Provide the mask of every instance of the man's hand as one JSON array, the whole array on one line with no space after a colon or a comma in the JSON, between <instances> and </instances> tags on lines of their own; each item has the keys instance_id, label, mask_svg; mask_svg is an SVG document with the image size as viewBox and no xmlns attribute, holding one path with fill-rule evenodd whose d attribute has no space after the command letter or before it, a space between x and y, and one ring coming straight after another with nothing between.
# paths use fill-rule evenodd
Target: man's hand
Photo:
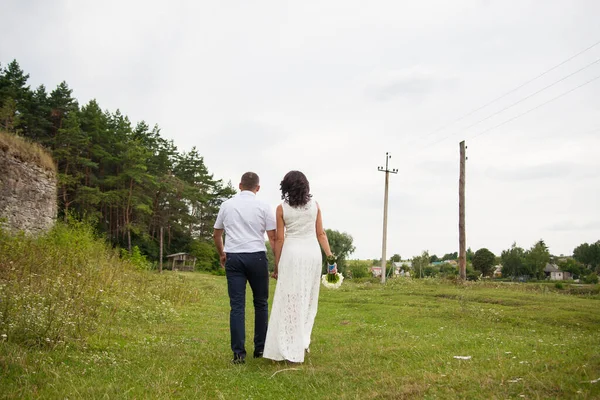
<instances>
[{"instance_id":1,"label":"man's hand","mask_svg":"<svg viewBox=\"0 0 600 400\"><path fill-rule=\"evenodd\" d=\"M275 279L276 281L278 277L278 269L276 266L272 274L271 273L271 277Z\"/></svg>"},{"instance_id":2,"label":"man's hand","mask_svg":"<svg viewBox=\"0 0 600 400\"><path fill-rule=\"evenodd\" d=\"M225 268L226 258L226 254L224 251L223 235L224 231L223 229L214 229L213 235L213 239L218 253L219 255L221 268Z\"/></svg>"}]
</instances>

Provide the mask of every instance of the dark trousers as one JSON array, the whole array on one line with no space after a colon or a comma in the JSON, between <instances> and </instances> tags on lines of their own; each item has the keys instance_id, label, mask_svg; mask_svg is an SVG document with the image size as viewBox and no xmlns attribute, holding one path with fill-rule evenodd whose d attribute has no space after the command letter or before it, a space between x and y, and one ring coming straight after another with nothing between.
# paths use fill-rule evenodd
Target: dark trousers
<instances>
[{"instance_id":1,"label":"dark trousers","mask_svg":"<svg viewBox=\"0 0 600 400\"><path fill-rule=\"evenodd\" d=\"M231 307L230 316L231 347L235 357L246 357L245 342L245 313L246 291L246 281L250 284L253 294L253 300L255 312L254 352L262 352L264 348L267 329L268 315L269 276L267 259L265 251L254 253L227 253L227 258L225 266Z\"/></svg>"}]
</instances>

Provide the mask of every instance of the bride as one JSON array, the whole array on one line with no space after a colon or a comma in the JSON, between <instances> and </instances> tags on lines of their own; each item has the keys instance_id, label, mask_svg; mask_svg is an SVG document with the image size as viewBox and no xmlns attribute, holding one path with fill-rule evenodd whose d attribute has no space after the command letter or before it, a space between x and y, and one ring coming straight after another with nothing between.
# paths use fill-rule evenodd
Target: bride
<instances>
[{"instance_id":1,"label":"bride","mask_svg":"<svg viewBox=\"0 0 600 400\"><path fill-rule=\"evenodd\" d=\"M332 254L327 237L322 225L321 211L318 204L312 199L308 180L301 171L289 171L281 183L281 188L283 203L277 207L276 214L277 229L275 248L275 268L272 276L278 280L274 296L263 357L274 360L287 360L293 362L303 362L305 354L309 349L311 334L318 305L319 287L322 265L322 257L319 244L327 256Z\"/></svg>"}]
</instances>

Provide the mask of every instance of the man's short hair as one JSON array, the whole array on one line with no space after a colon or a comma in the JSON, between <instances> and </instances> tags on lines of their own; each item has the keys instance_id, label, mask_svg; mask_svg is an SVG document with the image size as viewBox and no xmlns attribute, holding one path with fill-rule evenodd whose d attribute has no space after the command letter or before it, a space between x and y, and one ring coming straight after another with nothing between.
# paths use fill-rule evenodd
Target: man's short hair
<instances>
[{"instance_id":1,"label":"man's short hair","mask_svg":"<svg viewBox=\"0 0 600 400\"><path fill-rule=\"evenodd\" d=\"M252 172L247 172L242 175L241 182L242 190L253 190L258 187L260 182L257 174Z\"/></svg>"}]
</instances>

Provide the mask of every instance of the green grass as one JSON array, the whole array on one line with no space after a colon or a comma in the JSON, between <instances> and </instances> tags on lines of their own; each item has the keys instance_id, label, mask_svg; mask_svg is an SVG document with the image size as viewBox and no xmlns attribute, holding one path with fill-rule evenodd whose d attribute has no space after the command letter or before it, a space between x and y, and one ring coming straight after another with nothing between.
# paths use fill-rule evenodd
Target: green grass
<instances>
[{"instance_id":1,"label":"green grass","mask_svg":"<svg viewBox=\"0 0 600 400\"><path fill-rule=\"evenodd\" d=\"M161 319L123 318L83 340L53 347L33 347L7 341L0 343L0 397L13 399L42 398L120 398L303 399L335 398L350 399L452 398L486 399L527 398L600 398L600 383L589 383L600 378L600 299L596 288L575 296L550 285L475 283L460 285L438 280L394 280L383 286L373 282L354 283L346 281L340 290L322 290L310 353L303 365L250 359L242 366L230 365L228 306L225 278L198 273L168 274L166 279L186 280L195 290L190 302L175 306L175 312ZM247 328L248 352L252 351L252 306L248 296ZM457 360L453 356L471 356L471 360Z\"/></svg>"}]
</instances>

